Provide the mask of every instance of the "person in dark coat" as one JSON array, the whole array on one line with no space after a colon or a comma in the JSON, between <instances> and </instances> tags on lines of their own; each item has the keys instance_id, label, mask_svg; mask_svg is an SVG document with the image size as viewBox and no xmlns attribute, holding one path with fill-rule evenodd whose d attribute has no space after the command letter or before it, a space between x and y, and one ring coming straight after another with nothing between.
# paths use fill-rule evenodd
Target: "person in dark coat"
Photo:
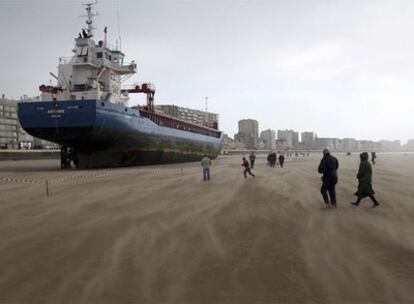
<instances>
[{"instance_id":1,"label":"person in dark coat","mask_svg":"<svg viewBox=\"0 0 414 304\"><path fill-rule=\"evenodd\" d=\"M281 168L283 168L284 160L285 158L283 154L280 154L278 159L279 161L279 165L280 163Z\"/></svg>"},{"instance_id":2,"label":"person in dark coat","mask_svg":"<svg viewBox=\"0 0 414 304\"><path fill-rule=\"evenodd\" d=\"M371 152L371 158L372 164L376 165L375 164L375 160L377 157L376 156L376 152Z\"/></svg>"},{"instance_id":3,"label":"person in dark coat","mask_svg":"<svg viewBox=\"0 0 414 304\"><path fill-rule=\"evenodd\" d=\"M270 154L271 160L271 167L275 167L277 159L277 156L275 152L273 152Z\"/></svg>"},{"instance_id":4,"label":"person in dark coat","mask_svg":"<svg viewBox=\"0 0 414 304\"><path fill-rule=\"evenodd\" d=\"M323 149L323 157L318 168L318 173L323 174L322 179L322 186L320 190L327 208L331 207L336 209L337 204L335 186L338 182L337 173L339 166L338 160L333 156L330 153L328 149ZM328 198L328 192L329 196L330 200Z\"/></svg>"},{"instance_id":5,"label":"person in dark coat","mask_svg":"<svg viewBox=\"0 0 414 304\"><path fill-rule=\"evenodd\" d=\"M243 173L245 178L247 178L247 173L252 176L255 177L255 175L251 172L249 163L245 157L243 157L243 163L241 164L245 169Z\"/></svg>"},{"instance_id":6,"label":"person in dark coat","mask_svg":"<svg viewBox=\"0 0 414 304\"><path fill-rule=\"evenodd\" d=\"M252 170L254 168L256 156L253 151L252 151L250 155L249 156L251 166Z\"/></svg>"},{"instance_id":7,"label":"person in dark coat","mask_svg":"<svg viewBox=\"0 0 414 304\"><path fill-rule=\"evenodd\" d=\"M365 197L369 197L373 203L373 207L378 207L379 205L378 201L375 199L374 195L375 193L372 187L372 167L368 160L368 153L365 152L360 154L360 158L361 160L357 176L358 182L358 190L354 193L357 197L357 201L350 204L355 206L359 206L360 201Z\"/></svg>"}]
</instances>

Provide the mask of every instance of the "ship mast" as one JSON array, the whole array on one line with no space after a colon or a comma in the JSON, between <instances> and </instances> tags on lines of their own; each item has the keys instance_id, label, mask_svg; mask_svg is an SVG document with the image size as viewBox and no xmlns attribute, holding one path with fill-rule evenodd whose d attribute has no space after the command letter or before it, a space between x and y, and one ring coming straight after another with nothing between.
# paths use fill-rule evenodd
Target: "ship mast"
<instances>
[{"instance_id":1,"label":"ship mast","mask_svg":"<svg viewBox=\"0 0 414 304\"><path fill-rule=\"evenodd\" d=\"M89 2L83 5L87 6L86 7L86 14L87 15L83 16L87 18L86 22L87 26L87 33L89 38L93 37L93 30L96 29L93 25L93 17L98 15L96 14L98 13L94 13L92 9L95 4L96 6L97 2L98 1L93 1L95 2Z\"/></svg>"}]
</instances>

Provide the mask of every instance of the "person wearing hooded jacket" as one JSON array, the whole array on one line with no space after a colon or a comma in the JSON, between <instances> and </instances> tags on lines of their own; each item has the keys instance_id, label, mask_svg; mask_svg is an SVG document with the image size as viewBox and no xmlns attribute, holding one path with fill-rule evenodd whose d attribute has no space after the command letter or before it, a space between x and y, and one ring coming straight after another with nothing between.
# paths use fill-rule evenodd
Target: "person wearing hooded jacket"
<instances>
[{"instance_id":1,"label":"person wearing hooded jacket","mask_svg":"<svg viewBox=\"0 0 414 304\"><path fill-rule=\"evenodd\" d=\"M245 168L244 172L243 173L244 177L247 178L247 173L251 176L255 177L255 175L251 172L250 165L246 158L244 157L243 156L242 161L243 161L241 165L241 166Z\"/></svg>"},{"instance_id":2,"label":"person wearing hooded jacket","mask_svg":"<svg viewBox=\"0 0 414 304\"><path fill-rule=\"evenodd\" d=\"M323 174L322 178L322 186L320 191L322 195L327 208L331 207L336 209L337 204L335 186L338 182L337 173L339 166L338 160L333 156L330 153L328 149L323 149L323 157L318 168L318 173ZM330 200L328 198L328 192L329 196Z\"/></svg>"},{"instance_id":3,"label":"person wearing hooded jacket","mask_svg":"<svg viewBox=\"0 0 414 304\"><path fill-rule=\"evenodd\" d=\"M357 196L357 201L350 204L358 207L360 202L363 198L368 197L372 200L374 209L380 205L374 196L375 193L372 187L372 167L368 160L368 154L369 153L365 152L360 154L360 160L361 160L357 176L358 182L358 189L354 195Z\"/></svg>"},{"instance_id":4,"label":"person wearing hooded jacket","mask_svg":"<svg viewBox=\"0 0 414 304\"><path fill-rule=\"evenodd\" d=\"M250 164L252 169L254 168L256 156L254 152L252 151L250 155L249 154Z\"/></svg>"}]
</instances>

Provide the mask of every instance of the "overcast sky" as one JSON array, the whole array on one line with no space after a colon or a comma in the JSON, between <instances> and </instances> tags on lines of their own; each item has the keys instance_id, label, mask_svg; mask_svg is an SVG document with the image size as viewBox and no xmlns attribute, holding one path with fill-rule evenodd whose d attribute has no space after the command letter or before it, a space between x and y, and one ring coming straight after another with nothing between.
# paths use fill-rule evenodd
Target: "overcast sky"
<instances>
[{"instance_id":1,"label":"overcast sky","mask_svg":"<svg viewBox=\"0 0 414 304\"><path fill-rule=\"evenodd\" d=\"M118 36L117 11L119 7L122 48L128 60L135 60L138 64L138 73L129 82L150 81L156 84L155 102L159 104L172 104L199 109L204 108L205 96L209 97L208 110L219 113L221 129L232 136L237 130L237 121L246 117L259 120L259 130L293 128L298 131L314 131L321 137L353 137L359 139L400 139L404 141L414 137L414 1L334 0L210 1L100 1L97 5L98 12L96 38L102 39L103 26L108 25L108 40L114 44ZM0 1L0 30L1 44L0 92L16 99L24 94L39 95L38 86L50 80L49 72L56 72L58 57L71 55L74 40L84 23L81 1ZM144 98L132 97L129 105L144 102Z\"/></svg>"}]
</instances>

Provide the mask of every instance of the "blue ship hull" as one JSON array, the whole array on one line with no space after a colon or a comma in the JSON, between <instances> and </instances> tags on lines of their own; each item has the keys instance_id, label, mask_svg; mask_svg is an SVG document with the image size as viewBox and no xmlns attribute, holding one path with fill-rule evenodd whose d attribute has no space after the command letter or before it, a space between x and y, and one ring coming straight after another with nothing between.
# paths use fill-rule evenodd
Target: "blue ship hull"
<instances>
[{"instance_id":1,"label":"blue ship hull","mask_svg":"<svg viewBox=\"0 0 414 304\"><path fill-rule=\"evenodd\" d=\"M205 153L214 159L219 154L223 140L223 133L220 133L220 137L215 137L158 125L148 118L142 116L139 110L99 100L67 100L69 101L21 102L18 106L18 114L20 122L24 130L33 136L73 148L76 154L78 168L90 168L128 166L146 164L168 163L200 160Z\"/></svg>"}]
</instances>

